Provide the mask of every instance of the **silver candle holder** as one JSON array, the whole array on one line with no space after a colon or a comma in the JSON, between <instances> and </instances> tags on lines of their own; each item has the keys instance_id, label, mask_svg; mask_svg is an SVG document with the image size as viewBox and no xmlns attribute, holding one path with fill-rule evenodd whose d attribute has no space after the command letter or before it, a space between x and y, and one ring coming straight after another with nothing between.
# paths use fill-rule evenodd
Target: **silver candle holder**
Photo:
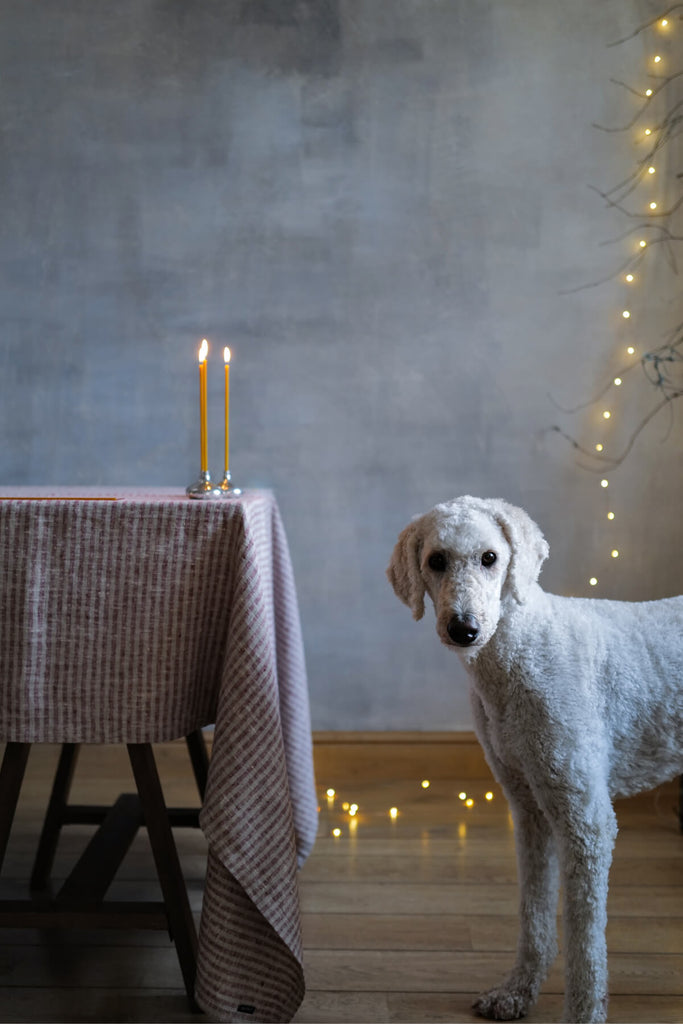
<instances>
[{"instance_id":1,"label":"silver candle holder","mask_svg":"<svg viewBox=\"0 0 683 1024\"><path fill-rule=\"evenodd\" d=\"M213 499L217 499L222 496L222 492L219 486L212 484L209 470L202 470L197 480L192 484L186 488L186 493L189 498L202 500Z\"/></svg>"},{"instance_id":2,"label":"silver candle holder","mask_svg":"<svg viewBox=\"0 0 683 1024\"><path fill-rule=\"evenodd\" d=\"M220 496L224 498L237 497L242 494L242 489L233 487L231 483L231 474L229 470L225 470L223 478L221 482L218 486L220 492Z\"/></svg>"}]
</instances>

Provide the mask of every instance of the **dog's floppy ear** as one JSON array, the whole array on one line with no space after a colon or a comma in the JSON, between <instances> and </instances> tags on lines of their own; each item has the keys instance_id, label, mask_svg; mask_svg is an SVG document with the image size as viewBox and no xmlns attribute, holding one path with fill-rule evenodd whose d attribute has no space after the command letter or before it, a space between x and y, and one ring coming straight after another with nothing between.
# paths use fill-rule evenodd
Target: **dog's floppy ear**
<instances>
[{"instance_id":1,"label":"dog's floppy ear","mask_svg":"<svg viewBox=\"0 0 683 1024\"><path fill-rule=\"evenodd\" d=\"M521 604L525 602L532 585L538 578L542 564L548 556L549 547L539 527L524 510L497 498L493 503L495 520L501 528L511 548L511 559L508 569L507 580L514 598Z\"/></svg>"},{"instance_id":2,"label":"dog's floppy ear","mask_svg":"<svg viewBox=\"0 0 683 1024\"><path fill-rule=\"evenodd\" d=\"M421 619L424 614L425 585L420 572L420 557L422 545L422 536L419 522L413 521L400 534L392 555L386 574L396 594L403 603L410 607L415 620Z\"/></svg>"}]
</instances>

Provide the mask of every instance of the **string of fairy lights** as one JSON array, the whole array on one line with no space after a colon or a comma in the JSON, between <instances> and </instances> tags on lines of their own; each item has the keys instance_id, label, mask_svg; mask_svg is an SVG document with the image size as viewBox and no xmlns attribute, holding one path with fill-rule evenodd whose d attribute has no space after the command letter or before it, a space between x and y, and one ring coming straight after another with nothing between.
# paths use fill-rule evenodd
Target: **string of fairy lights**
<instances>
[{"instance_id":1,"label":"string of fairy lights","mask_svg":"<svg viewBox=\"0 0 683 1024\"><path fill-rule=\"evenodd\" d=\"M623 245L625 258L617 270L603 280L580 287L591 287L616 278L622 282L619 337L624 364L592 402L601 401L593 449L589 451L556 427L583 455L590 455L601 473L600 486L604 493L603 510L609 526L605 546L611 560L618 560L622 553L615 543L611 524L618 523L619 515L611 492L609 471L619 466L631 449L636 436L664 405L683 394L682 386L672 379L671 365L683 359L683 324L673 331L667 343L654 351L647 351L639 338L644 329L633 309L642 306L635 292L644 287L646 262L652 251L666 252L669 263L676 270L672 246L683 239L672 230L672 216L683 202L683 195L673 204L665 194L664 148L683 130L683 99L672 99L669 88L683 72L671 67L670 54L678 21L683 20L683 15L675 13L683 6L680 2L670 7L661 15L640 26L629 36L612 44L617 45L642 34L646 37L645 66L637 69L635 85L618 81L636 100L631 118L626 125L616 128L597 127L605 131L629 131L636 156L634 171L606 193L595 189L608 205L635 222L623 236L615 240ZM632 434L623 452L614 451L617 427L623 420L624 379L629 370L642 366L648 381L660 390L659 403L644 419ZM588 577L589 588L599 587L600 580L597 574Z\"/></svg>"},{"instance_id":2,"label":"string of fairy lights","mask_svg":"<svg viewBox=\"0 0 683 1024\"><path fill-rule=\"evenodd\" d=\"M330 836L337 841L345 837L355 837L358 831L359 824L376 825L379 821L389 819L390 824L394 824L406 813L395 806L379 810L366 807L362 813L358 803L340 799L338 791L332 787L325 789L325 800L328 818L334 819L334 826L329 831ZM458 799L468 813L482 800L484 805L489 804L496 798L494 792L488 789L481 795L475 796L463 789L458 794ZM463 839L467 833L466 821L460 820L458 824L458 836ZM429 779L422 779L418 786L424 791L429 790L432 784Z\"/></svg>"}]
</instances>

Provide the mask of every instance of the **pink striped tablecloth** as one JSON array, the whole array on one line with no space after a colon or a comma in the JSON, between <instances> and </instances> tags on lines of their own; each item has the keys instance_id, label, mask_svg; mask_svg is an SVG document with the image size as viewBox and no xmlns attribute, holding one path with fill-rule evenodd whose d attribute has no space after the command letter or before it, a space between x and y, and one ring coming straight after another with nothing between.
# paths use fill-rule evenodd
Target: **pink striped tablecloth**
<instances>
[{"instance_id":1,"label":"pink striped tablecloth","mask_svg":"<svg viewBox=\"0 0 683 1024\"><path fill-rule=\"evenodd\" d=\"M295 588L287 544L276 502L270 492L253 490L226 501L191 501L178 490L4 488L0 489L0 627L0 739L5 741L103 743L169 741L216 723L207 792L200 820L210 846L200 929L196 995L202 1009L222 1021L288 1022L304 995L297 871L314 844L317 821L307 685Z\"/></svg>"}]
</instances>

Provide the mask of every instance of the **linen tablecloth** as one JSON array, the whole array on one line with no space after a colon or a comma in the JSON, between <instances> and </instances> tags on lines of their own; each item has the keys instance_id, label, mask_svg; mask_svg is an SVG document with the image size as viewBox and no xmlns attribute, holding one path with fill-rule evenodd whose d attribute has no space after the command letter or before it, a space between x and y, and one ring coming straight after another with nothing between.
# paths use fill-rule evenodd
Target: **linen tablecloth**
<instances>
[{"instance_id":1,"label":"linen tablecloth","mask_svg":"<svg viewBox=\"0 0 683 1024\"><path fill-rule=\"evenodd\" d=\"M26 742L131 743L171 741L215 722L207 791L200 819L210 847L199 937L196 995L200 1007L219 1020L286 1021L292 1018L304 995L297 870L313 846L317 821L306 674L294 582L286 539L276 503L270 491L245 491L239 498L193 502L177 490L34 489L0 487L0 515L0 740Z\"/></svg>"}]
</instances>

